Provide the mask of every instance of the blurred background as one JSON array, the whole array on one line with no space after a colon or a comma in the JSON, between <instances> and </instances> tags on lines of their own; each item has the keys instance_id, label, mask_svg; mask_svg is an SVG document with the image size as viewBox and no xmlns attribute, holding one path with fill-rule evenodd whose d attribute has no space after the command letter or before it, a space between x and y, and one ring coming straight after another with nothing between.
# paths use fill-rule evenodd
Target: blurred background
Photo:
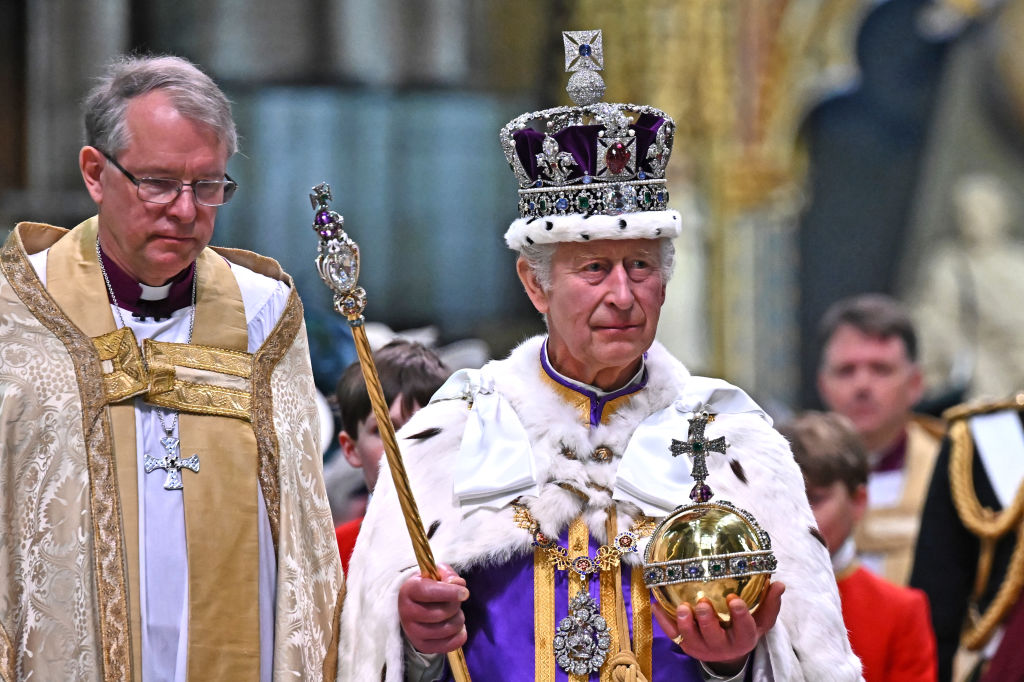
<instances>
[{"instance_id":1,"label":"blurred background","mask_svg":"<svg viewBox=\"0 0 1024 682\"><path fill-rule=\"evenodd\" d=\"M78 103L105 62L125 51L170 52L194 60L214 77L233 101L243 151L228 166L242 189L219 216L214 243L255 250L278 259L295 280L304 301L317 381L325 395L353 355L349 336L313 266L317 240L311 230L310 187L326 179L363 255L361 282L369 294L368 318L390 330L418 329L437 345L476 340L456 366L499 356L542 326L519 286L502 234L516 215L516 185L499 148L497 130L518 113L566 103L561 30L604 29L606 100L650 104L668 111L679 124L669 176L673 204L687 219L659 338L695 372L720 376L745 387L776 416L819 404L813 381L819 354L814 330L827 305L847 295L875 290L895 295L932 320L923 349L938 359L930 376L934 400L963 394L973 372L970 324L986 312L983 282L958 290L965 243L981 230L995 245L1000 273L997 311L1016 307L1013 289L1024 270L1018 193L1024 181L1024 45L1024 0L417 0L4 0L0 13L0 237L21 219L72 227L94 212L77 170L81 130ZM997 189L965 211L956 201L965 179L982 177ZM934 291L946 291L936 312Z\"/></svg>"}]
</instances>

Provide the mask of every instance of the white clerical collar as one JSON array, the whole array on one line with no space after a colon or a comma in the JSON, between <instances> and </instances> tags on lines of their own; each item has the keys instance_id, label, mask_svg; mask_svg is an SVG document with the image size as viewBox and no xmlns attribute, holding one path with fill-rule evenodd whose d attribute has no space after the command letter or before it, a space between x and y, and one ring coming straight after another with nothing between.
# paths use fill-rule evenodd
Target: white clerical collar
<instances>
[{"instance_id":1,"label":"white clerical collar","mask_svg":"<svg viewBox=\"0 0 1024 682\"><path fill-rule=\"evenodd\" d=\"M644 377L646 361L646 353L642 355L640 365L635 375L621 387L606 391L598 387L581 382L566 376L556 370L551 362L548 353L547 344L546 339L541 351L544 355L544 364L547 371L563 383L567 384L583 393L594 393L598 399L640 383Z\"/></svg>"},{"instance_id":2,"label":"white clerical collar","mask_svg":"<svg viewBox=\"0 0 1024 682\"><path fill-rule=\"evenodd\" d=\"M140 282L141 292L139 299L143 300L152 301L167 299L173 282L169 282L164 285L158 286L150 286Z\"/></svg>"}]
</instances>

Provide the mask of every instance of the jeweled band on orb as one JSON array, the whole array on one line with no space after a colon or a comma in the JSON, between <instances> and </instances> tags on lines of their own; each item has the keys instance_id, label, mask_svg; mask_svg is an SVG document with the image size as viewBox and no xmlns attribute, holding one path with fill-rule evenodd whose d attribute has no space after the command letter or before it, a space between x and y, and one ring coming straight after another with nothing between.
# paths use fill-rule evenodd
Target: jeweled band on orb
<instances>
[{"instance_id":1,"label":"jeweled band on orb","mask_svg":"<svg viewBox=\"0 0 1024 682\"><path fill-rule=\"evenodd\" d=\"M705 556L697 558L650 563L645 565L644 572L645 585L649 588L689 582L707 582L723 578L738 578L761 574L771 574L777 569L777 560L771 550L754 551Z\"/></svg>"}]
</instances>

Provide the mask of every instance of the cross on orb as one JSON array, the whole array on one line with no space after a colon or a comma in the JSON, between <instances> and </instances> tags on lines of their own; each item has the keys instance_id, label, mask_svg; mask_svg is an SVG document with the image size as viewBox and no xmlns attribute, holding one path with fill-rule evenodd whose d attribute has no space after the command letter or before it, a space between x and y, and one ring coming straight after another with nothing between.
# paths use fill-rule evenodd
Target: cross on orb
<instances>
[{"instance_id":1,"label":"cross on orb","mask_svg":"<svg viewBox=\"0 0 1024 682\"><path fill-rule=\"evenodd\" d=\"M685 454L691 456L693 460L691 475L695 482L689 496L692 501L702 503L709 501L712 496L712 492L709 486L704 482L708 475L706 460L708 454L713 453L724 454L728 445L724 437L719 437L709 441L705 435L706 425L715 418L704 410L689 420L688 439L684 441L673 439L670 448L670 452L674 457Z\"/></svg>"}]
</instances>

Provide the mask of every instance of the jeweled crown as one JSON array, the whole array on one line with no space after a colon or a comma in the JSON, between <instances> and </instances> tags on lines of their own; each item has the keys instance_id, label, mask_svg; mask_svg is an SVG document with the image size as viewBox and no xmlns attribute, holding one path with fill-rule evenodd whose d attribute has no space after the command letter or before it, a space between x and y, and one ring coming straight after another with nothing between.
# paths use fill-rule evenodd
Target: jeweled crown
<instances>
[{"instance_id":1,"label":"jeweled crown","mask_svg":"<svg viewBox=\"0 0 1024 682\"><path fill-rule=\"evenodd\" d=\"M506 158L520 185L519 215L527 220L552 216L618 216L626 213L666 211L669 198L664 173L670 157L675 127L674 120L664 112L651 106L601 102L606 87L598 71L604 67L601 30L563 32L566 71L572 73L566 90L577 106L563 106L522 114L503 126L500 136ZM678 225L678 215L672 219Z\"/></svg>"}]
</instances>

